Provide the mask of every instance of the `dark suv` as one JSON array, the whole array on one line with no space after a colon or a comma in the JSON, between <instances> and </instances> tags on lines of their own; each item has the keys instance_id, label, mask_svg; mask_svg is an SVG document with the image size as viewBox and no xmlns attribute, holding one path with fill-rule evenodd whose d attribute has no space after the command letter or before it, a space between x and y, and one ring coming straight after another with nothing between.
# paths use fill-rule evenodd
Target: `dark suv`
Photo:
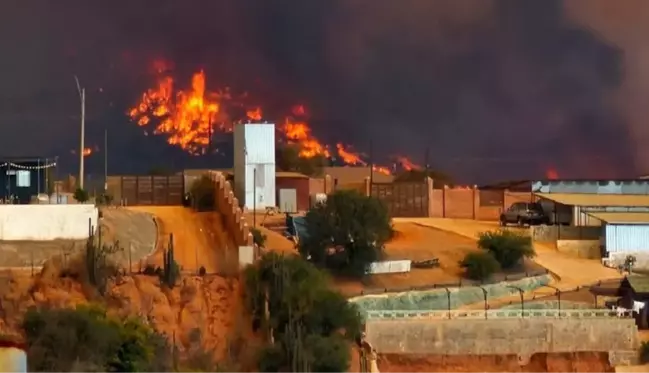
<instances>
[{"instance_id":1,"label":"dark suv","mask_svg":"<svg viewBox=\"0 0 649 373\"><path fill-rule=\"evenodd\" d=\"M505 226L510 223L515 223L520 226L529 225L549 224L550 220L549 216L544 211L540 203L515 202L507 210L500 215L500 225Z\"/></svg>"}]
</instances>

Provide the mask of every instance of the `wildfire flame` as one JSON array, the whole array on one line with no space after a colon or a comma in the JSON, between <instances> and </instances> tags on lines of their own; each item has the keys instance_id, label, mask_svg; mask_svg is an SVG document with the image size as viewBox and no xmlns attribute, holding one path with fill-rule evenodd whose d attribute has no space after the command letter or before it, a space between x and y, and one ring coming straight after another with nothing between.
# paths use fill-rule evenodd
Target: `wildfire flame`
<instances>
[{"instance_id":1,"label":"wildfire flame","mask_svg":"<svg viewBox=\"0 0 649 373\"><path fill-rule=\"evenodd\" d=\"M86 157L90 156L91 155L95 152L99 151L99 149L96 145L94 148L88 147L84 148L83 152L83 156ZM76 149L71 149L70 152L72 154L78 154L78 150Z\"/></svg>"},{"instance_id":2,"label":"wildfire flame","mask_svg":"<svg viewBox=\"0 0 649 373\"><path fill-rule=\"evenodd\" d=\"M554 180L559 179L559 175L556 169L552 168L548 168L546 171L546 178L549 180Z\"/></svg>"},{"instance_id":3,"label":"wildfire flame","mask_svg":"<svg viewBox=\"0 0 649 373\"><path fill-rule=\"evenodd\" d=\"M228 89L209 93L206 88L206 76L203 70L192 75L191 86L185 90L177 89L175 80L167 74L173 66L164 60L154 61L153 70L159 75L156 86L144 92L138 104L131 108L127 114L138 126L146 128L153 127L153 134L166 136L168 143L179 147L194 155L205 154L214 131L231 132L235 121L231 120L224 107L226 103L233 106L248 107L243 120L260 121L263 116L261 107L236 103ZM299 157L308 158L318 156L331 157L332 153L327 145L319 141L313 134L308 124L308 113L304 105L295 105L291 110L291 115L286 117L281 125L276 126L282 139L299 147ZM338 143L335 147L335 152L343 163L350 165L367 166L368 162L363 160L360 153L352 151L351 147ZM396 157L405 170L421 169L422 168L404 157ZM385 174L391 174L391 170L386 167L373 165L373 171ZM145 136L150 133L145 129Z\"/></svg>"}]
</instances>

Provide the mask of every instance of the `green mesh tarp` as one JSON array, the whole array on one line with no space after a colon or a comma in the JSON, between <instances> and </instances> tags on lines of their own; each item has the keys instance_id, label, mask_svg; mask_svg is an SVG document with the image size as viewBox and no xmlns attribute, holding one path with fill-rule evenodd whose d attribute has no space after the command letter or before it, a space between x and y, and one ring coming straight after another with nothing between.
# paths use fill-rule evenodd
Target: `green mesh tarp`
<instances>
[{"instance_id":1,"label":"green mesh tarp","mask_svg":"<svg viewBox=\"0 0 649 373\"><path fill-rule=\"evenodd\" d=\"M559 302L555 300L552 301L533 301L525 302L524 306L525 310L559 309ZM561 301L561 310L576 309L588 309L590 310L596 308L591 304L583 302L565 301ZM521 309L521 305L520 302L516 302L516 303L499 308L501 309Z\"/></svg>"},{"instance_id":2,"label":"green mesh tarp","mask_svg":"<svg viewBox=\"0 0 649 373\"><path fill-rule=\"evenodd\" d=\"M444 288L421 291L411 291L400 293L391 293L376 295L369 295L352 298L349 301L357 304L362 311L381 310L427 311L448 309L448 294ZM542 275L509 282L504 282L482 286L487 292L488 299L492 299L519 294L517 287L526 292L536 289L549 283L551 279L549 275ZM472 287L449 288L451 309L456 309L465 305L484 301L484 294L480 287Z\"/></svg>"}]
</instances>

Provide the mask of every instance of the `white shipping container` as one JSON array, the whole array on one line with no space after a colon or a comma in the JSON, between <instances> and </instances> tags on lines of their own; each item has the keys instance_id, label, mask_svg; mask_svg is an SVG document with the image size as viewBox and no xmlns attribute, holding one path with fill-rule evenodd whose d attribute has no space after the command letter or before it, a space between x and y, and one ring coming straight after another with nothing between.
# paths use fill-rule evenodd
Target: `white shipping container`
<instances>
[{"instance_id":1,"label":"white shipping container","mask_svg":"<svg viewBox=\"0 0 649 373\"><path fill-rule=\"evenodd\" d=\"M369 268L367 272L370 274L375 274L398 273L405 273L410 272L411 268L411 260L396 260L394 261L389 261L375 262L371 263Z\"/></svg>"},{"instance_id":2,"label":"white shipping container","mask_svg":"<svg viewBox=\"0 0 649 373\"><path fill-rule=\"evenodd\" d=\"M234 184L235 195L243 206L249 210L263 210L267 207L276 207L276 192L275 179L276 175L275 160L275 124L240 124L235 126L234 133Z\"/></svg>"},{"instance_id":3,"label":"white shipping container","mask_svg":"<svg viewBox=\"0 0 649 373\"><path fill-rule=\"evenodd\" d=\"M606 251L609 253L617 253L632 252L636 253L641 252L649 252L649 225L641 224L630 224L626 225L620 224L607 224L605 230Z\"/></svg>"}]
</instances>

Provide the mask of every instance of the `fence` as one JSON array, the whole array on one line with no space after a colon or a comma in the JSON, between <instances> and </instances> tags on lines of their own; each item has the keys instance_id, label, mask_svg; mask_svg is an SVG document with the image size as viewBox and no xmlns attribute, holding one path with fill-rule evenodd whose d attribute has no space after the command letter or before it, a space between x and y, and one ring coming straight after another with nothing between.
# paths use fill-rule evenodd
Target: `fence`
<instances>
[{"instance_id":1,"label":"fence","mask_svg":"<svg viewBox=\"0 0 649 373\"><path fill-rule=\"evenodd\" d=\"M170 176L109 176L107 182L108 194L111 195L116 202L122 202L127 205L182 205L184 197L184 179L182 175L174 175Z\"/></svg>"},{"instance_id":2,"label":"fence","mask_svg":"<svg viewBox=\"0 0 649 373\"><path fill-rule=\"evenodd\" d=\"M632 311L618 311L606 309L538 309L533 310L515 309L510 309L506 310L462 310L440 311L424 311L394 310L366 311L365 316L367 320L387 320L391 319L432 320L465 319L496 319L519 318L628 318L632 317Z\"/></svg>"},{"instance_id":3,"label":"fence","mask_svg":"<svg viewBox=\"0 0 649 373\"><path fill-rule=\"evenodd\" d=\"M371 185L370 191L371 195L383 201L386 205L392 217L427 217L429 214L429 187L427 183L419 182L399 182L397 183L375 183Z\"/></svg>"},{"instance_id":4,"label":"fence","mask_svg":"<svg viewBox=\"0 0 649 373\"><path fill-rule=\"evenodd\" d=\"M544 269L537 270L514 274L497 274L492 276L490 280L478 281L460 278L457 282L438 283L422 286L417 286L382 288L369 288L361 290L354 294L347 294L350 296L355 296L372 295L390 293L397 293L411 291L417 291L450 288L473 287L484 285L496 284L505 281L517 281L526 278L530 278L550 274L549 270Z\"/></svg>"}]
</instances>

